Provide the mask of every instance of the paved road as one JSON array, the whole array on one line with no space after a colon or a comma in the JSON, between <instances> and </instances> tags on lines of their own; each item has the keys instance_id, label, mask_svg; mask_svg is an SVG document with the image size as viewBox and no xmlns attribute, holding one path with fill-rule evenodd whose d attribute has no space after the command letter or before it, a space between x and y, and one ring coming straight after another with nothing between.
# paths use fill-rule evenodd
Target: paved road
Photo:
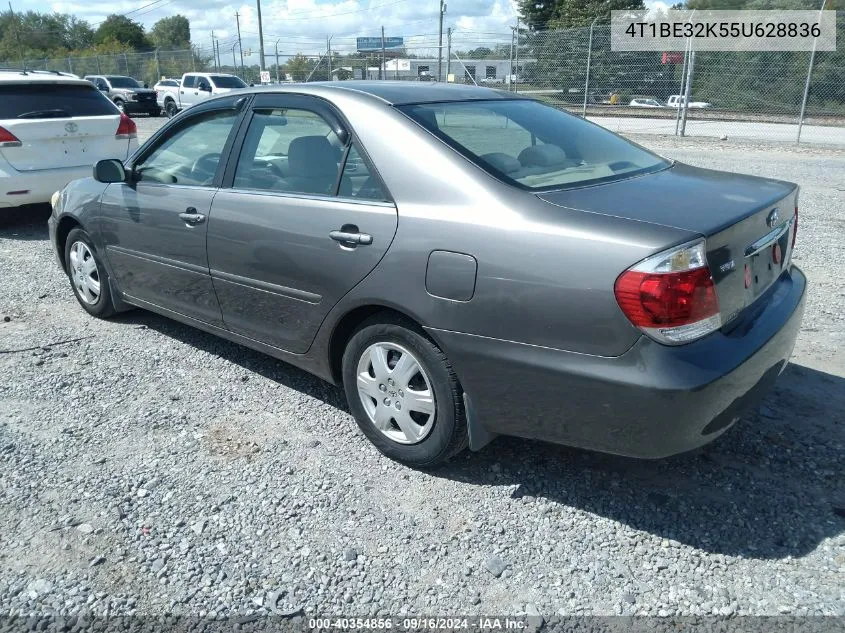
<instances>
[{"instance_id":1,"label":"paved road","mask_svg":"<svg viewBox=\"0 0 845 633\"><path fill-rule=\"evenodd\" d=\"M797 134L797 124L790 124L732 121L698 121L687 119L686 136L726 137L733 139L749 139L780 142L794 142ZM675 119L628 117L587 117L592 121L615 132L626 133L661 134L675 135ZM801 141L805 143L845 146L845 127L820 126L816 125L803 125Z\"/></svg>"}]
</instances>

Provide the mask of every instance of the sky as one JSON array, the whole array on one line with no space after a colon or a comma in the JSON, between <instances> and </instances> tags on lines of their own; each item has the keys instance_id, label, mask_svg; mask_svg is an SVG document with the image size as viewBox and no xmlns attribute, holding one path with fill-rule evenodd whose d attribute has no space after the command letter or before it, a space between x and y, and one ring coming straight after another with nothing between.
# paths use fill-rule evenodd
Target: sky
<instances>
[{"instance_id":1,"label":"sky","mask_svg":"<svg viewBox=\"0 0 845 633\"><path fill-rule=\"evenodd\" d=\"M326 36L333 36L333 48L339 50L353 46L355 36L379 36L383 24L386 36L427 36L410 41L432 44L437 40L439 0L261 0L265 45L272 51L276 41L281 38L280 51L289 52L325 50ZM220 40L221 52L234 44L237 35L235 13L239 13L244 49L257 48L258 30L255 0L124 0L103 1L67 0L53 2L41 0L12 0L16 10L28 9L70 13L95 25L111 13L124 14L150 28L158 19L179 13L188 17L191 23L193 44L211 48L211 32ZM498 34L499 39L507 39L516 20L516 0L447 0L447 9L444 25L460 31L468 39L483 39L486 32Z\"/></svg>"}]
</instances>

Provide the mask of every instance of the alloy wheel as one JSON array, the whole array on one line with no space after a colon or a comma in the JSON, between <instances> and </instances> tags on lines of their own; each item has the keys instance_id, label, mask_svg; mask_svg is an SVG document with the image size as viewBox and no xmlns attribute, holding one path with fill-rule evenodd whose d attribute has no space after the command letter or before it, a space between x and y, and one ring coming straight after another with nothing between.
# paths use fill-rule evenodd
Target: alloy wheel
<instances>
[{"instance_id":1,"label":"alloy wheel","mask_svg":"<svg viewBox=\"0 0 845 633\"><path fill-rule=\"evenodd\" d=\"M100 297L101 289L99 272L94 256L86 244L80 240L71 245L69 256L70 264L69 274L77 294L82 301L90 305L96 304Z\"/></svg>"},{"instance_id":2,"label":"alloy wheel","mask_svg":"<svg viewBox=\"0 0 845 633\"><path fill-rule=\"evenodd\" d=\"M416 444L425 439L433 428L436 416L436 403L430 380L418 359L407 349L394 343L380 342L372 345L365 350L358 362L356 383L359 396L370 422L386 437L400 444Z\"/></svg>"}]
</instances>

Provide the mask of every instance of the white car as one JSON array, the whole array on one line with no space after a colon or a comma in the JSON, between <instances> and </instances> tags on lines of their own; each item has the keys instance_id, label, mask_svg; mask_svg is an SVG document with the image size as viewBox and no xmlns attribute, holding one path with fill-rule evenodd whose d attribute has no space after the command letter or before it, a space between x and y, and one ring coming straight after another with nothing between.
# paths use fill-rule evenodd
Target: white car
<instances>
[{"instance_id":1,"label":"white car","mask_svg":"<svg viewBox=\"0 0 845 633\"><path fill-rule=\"evenodd\" d=\"M194 72L184 74L178 87L162 87L158 99L168 117L173 117L180 111L196 104L212 96L228 93L232 90L246 87L245 83L237 76L223 73L199 73Z\"/></svg>"},{"instance_id":2,"label":"white car","mask_svg":"<svg viewBox=\"0 0 845 633\"><path fill-rule=\"evenodd\" d=\"M667 101L667 107L674 108L682 108L685 100L684 95L671 95ZM712 104L708 102L698 101L690 101L688 104L688 108L708 108L712 107Z\"/></svg>"},{"instance_id":3,"label":"white car","mask_svg":"<svg viewBox=\"0 0 845 633\"><path fill-rule=\"evenodd\" d=\"M631 107L654 108L661 108L666 107L661 103L655 99L641 98L631 99L629 106Z\"/></svg>"},{"instance_id":4,"label":"white car","mask_svg":"<svg viewBox=\"0 0 845 633\"><path fill-rule=\"evenodd\" d=\"M136 125L129 117L121 113L114 104L88 81L55 72L2 70L0 74L0 209L28 204L49 202L53 194L75 179L91 176L93 165L100 160L110 158L126 159L138 146Z\"/></svg>"}]
</instances>

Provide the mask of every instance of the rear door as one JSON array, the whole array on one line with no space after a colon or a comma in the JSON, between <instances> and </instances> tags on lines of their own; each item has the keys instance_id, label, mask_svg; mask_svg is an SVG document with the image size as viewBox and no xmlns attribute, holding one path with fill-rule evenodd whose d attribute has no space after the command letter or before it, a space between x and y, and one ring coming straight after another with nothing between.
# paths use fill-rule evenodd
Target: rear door
<instances>
[{"instance_id":1,"label":"rear door","mask_svg":"<svg viewBox=\"0 0 845 633\"><path fill-rule=\"evenodd\" d=\"M224 186L213 200L208 236L209 265L226 327L236 333L294 353L302 353L308 350L324 317L343 296L371 272L385 254L396 232L397 212L375 170L336 114L320 99L294 95L259 95L255 100L248 127L243 126L242 138L232 155L240 158L229 163Z\"/></svg>"},{"instance_id":2,"label":"rear door","mask_svg":"<svg viewBox=\"0 0 845 633\"><path fill-rule=\"evenodd\" d=\"M185 75L179 90L180 107L186 108L196 103L198 95L197 85L198 77L195 75Z\"/></svg>"},{"instance_id":3,"label":"rear door","mask_svg":"<svg viewBox=\"0 0 845 633\"><path fill-rule=\"evenodd\" d=\"M121 115L116 107L89 82L77 83L59 81L50 83L0 83L0 125L20 140L21 146L0 149L0 155L15 169L21 172L72 167L89 166L98 160L106 158L126 159L130 148L130 140L116 137Z\"/></svg>"}]
</instances>

